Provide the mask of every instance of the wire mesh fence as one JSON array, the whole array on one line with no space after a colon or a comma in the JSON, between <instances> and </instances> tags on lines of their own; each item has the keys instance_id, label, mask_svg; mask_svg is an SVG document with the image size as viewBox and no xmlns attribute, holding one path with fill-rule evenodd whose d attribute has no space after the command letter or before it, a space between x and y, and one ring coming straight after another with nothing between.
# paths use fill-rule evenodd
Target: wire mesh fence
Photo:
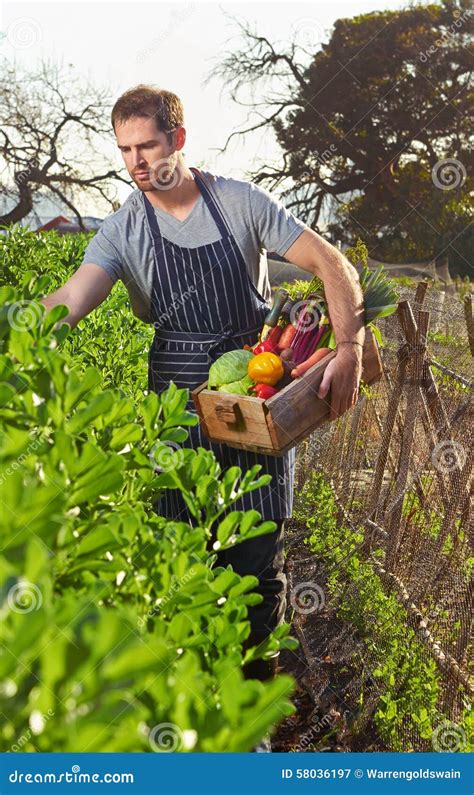
<instances>
[{"instance_id":1,"label":"wire mesh fence","mask_svg":"<svg viewBox=\"0 0 474 795\"><path fill-rule=\"evenodd\" d=\"M470 297L424 290L423 285L417 289L401 287L398 313L378 322L383 338L382 357L384 378L365 390L356 407L334 422L320 428L298 446L296 487L299 492L314 470L323 471L333 488L341 518L356 532L364 529L364 539L358 551L363 560L370 561L381 579L385 592L394 594L407 613L409 623L420 641L423 655L435 662L442 681L436 709L455 725L460 720L473 695L472 662L473 543L472 500L474 353L468 330ZM354 674L346 689L356 698L363 682L367 721L379 695L376 684ZM400 727L400 746L417 750L434 750L412 723ZM354 641L352 647L360 671L367 663L367 654L376 662L386 654L383 644L371 649ZM332 597L337 603L351 598L350 587ZM346 648L349 635L343 635Z\"/></svg>"}]
</instances>

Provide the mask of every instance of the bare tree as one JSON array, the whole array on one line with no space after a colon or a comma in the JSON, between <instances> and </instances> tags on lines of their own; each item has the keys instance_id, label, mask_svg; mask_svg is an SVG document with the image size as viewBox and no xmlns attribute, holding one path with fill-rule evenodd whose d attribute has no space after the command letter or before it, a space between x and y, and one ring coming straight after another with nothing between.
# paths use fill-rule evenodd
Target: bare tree
<instances>
[{"instance_id":1,"label":"bare tree","mask_svg":"<svg viewBox=\"0 0 474 795\"><path fill-rule=\"evenodd\" d=\"M275 131L279 121L291 109L305 109L304 94L308 87L307 70L311 55L295 41L288 41L284 51L279 50L266 36L260 34L247 22L242 22L231 15L226 15L235 23L241 36L240 47L228 53L222 60L218 61L205 80L206 85L216 78L221 82L222 92L228 93L233 102L248 110L247 119L242 128L231 132L220 151L224 154L233 138L247 135L266 128ZM247 176L258 184L263 184L271 190L279 189L293 177L288 161L289 153L282 150L282 160L273 167L260 168L247 172ZM295 190L293 185L287 190L282 192L282 197ZM241 100L242 95L250 96L250 101Z\"/></svg>"},{"instance_id":2,"label":"bare tree","mask_svg":"<svg viewBox=\"0 0 474 795\"><path fill-rule=\"evenodd\" d=\"M131 184L120 172L108 167L106 151L114 139L110 121L111 103L106 89L96 87L76 73L73 67L43 61L33 74L16 65L3 60L0 81L0 116L2 123L0 134L0 156L1 176L0 193L8 203L14 202L14 206L0 217L0 225L7 225L20 221L34 208L35 199L40 195L58 199L71 210L83 230L84 226L79 206L86 199L100 197L111 209L116 198L116 180Z\"/></svg>"}]
</instances>

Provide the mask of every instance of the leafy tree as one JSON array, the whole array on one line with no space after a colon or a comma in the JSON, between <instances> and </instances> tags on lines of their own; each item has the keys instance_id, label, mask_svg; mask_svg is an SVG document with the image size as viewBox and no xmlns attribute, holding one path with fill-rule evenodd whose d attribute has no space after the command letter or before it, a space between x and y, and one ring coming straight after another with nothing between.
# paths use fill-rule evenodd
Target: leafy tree
<instances>
[{"instance_id":1,"label":"leafy tree","mask_svg":"<svg viewBox=\"0 0 474 795\"><path fill-rule=\"evenodd\" d=\"M458 272L467 272L469 243L468 193L470 108L469 82L473 66L467 46L472 28L472 14L465 4L446 0L441 4L417 5L398 11L376 12L336 21L329 42L310 54L293 41L286 52L278 51L269 40L241 24L245 46L228 56L211 74L225 79L234 100L241 103L242 91L251 87L251 107L258 115L258 121L235 134L239 135L267 127L272 128L284 155L276 167L266 166L249 176L270 189L280 188L288 207L313 228L327 221L330 236L350 243L360 234L368 244L372 257L397 261L445 256L449 248L450 262ZM253 99L261 82L272 87L259 99Z\"/></svg>"},{"instance_id":2,"label":"leafy tree","mask_svg":"<svg viewBox=\"0 0 474 795\"><path fill-rule=\"evenodd\" d=\"M113 180L131 183L108 165L105 147L114 141L109 119L111 107L106 90L96 88L86 81L79 80L72 67L42 62L35 72L30 72L3 59L0 81L0 116L3 120L0 135L0 163L2 178L0 194L11 208L0 216L0 225L8 225L19 221L29 214L40 195L58 199L69 208L83 228L79 202L91 198L102 200L106 207L114 208L116 191Z\"/></svg>"}]
</instances>

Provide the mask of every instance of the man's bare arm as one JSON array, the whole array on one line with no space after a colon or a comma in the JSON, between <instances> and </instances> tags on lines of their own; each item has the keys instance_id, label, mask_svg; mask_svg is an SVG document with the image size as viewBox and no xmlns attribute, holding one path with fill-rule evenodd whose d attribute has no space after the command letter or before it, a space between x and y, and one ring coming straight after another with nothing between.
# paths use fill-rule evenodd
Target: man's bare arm
<instances>
[{"instance_id":1,"label":"man's bare arm","mask_svg":"<svg viewBox=\"0 0 474 795\"><path fill-rule=\"evenodd\" d=\"M363 296L357 271L341 252L308 227L303 232L292 245L285 254L285 258L297 266L314 274L322 280L337 343L344 340L352 340L363 344L365 336ZM358 348L360 356L362 350L359 345L343 345L356 354Z\"/></svg>"},{"instance_id":2,"label":"man's bare arm","mask_svg":"<svg viewBox=\"0 0 474 795\"><path fill-rule=\"evenodd\" d=\"M330 419L335 419L356 403L362 371L362 347L365 337L363 292L361 288L357 271L341 252L312 230L306 228L285 254L285 258L297 266L318 276L323 282L325 294L330 314L331 323L337 343L348 340L354 343L341 345L336 356L331 360L326 368L317 393L319 398L325 399L331 386Z\"/></svg>"},{"instance_id":3,"label":"man's bare arm","mask_svg":"<svg viewBox=\"0 0 474 795\"><path fill-rule=\"evenodd\" d=\"M102 267L92 263L83 263L77 270L62 286L52 293L40 299L48 311L58 304L65 304L71 312L60 322L67 322L74 328L80 320L94 309L107 298L113 286L114 282Z\"/></svg>"}]
</instances>

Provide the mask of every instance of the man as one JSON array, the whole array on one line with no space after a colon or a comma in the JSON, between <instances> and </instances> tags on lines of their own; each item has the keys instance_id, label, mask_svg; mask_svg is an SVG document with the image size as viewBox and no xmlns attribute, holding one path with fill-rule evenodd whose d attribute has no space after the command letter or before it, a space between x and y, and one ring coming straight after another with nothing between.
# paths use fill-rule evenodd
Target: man
<instances>
[{"instance_id":1,"label":"man","mask_svg":"<svg viewBox=\"0 0 474 795\"><path fill-rule=\"evenodd\" d=\"M362 295L356 271L338 250L288 212L280 202L253 183L218 176L187 167L182 152L186 139L182 102L175 94L142 84L125 92L115 103L111 120L125 165L137 188L118 211L108 217L87 247L82 265L61 288L42 300L48 309L62 302L69 307L67 322L74 326L105 299L118 278L126 284L135 314L155 327L155 337L149 355L148 388L160 393L172 380L179 386L191 389L206 380L209 364L225 351L255 343L268 308L271 293L263 250L273 250L299 267L322 278L339 349L327 368L318 395L325 398L331 385L331 419L341 415L357 401L364 336ZM257 509L264 520L273 519L278 530L220 554L219 562L232 564L237 573L258 575L264 602L250 609L251 633L247 646L262 640L284 619L286 581L283 570L283 524L292 513L294 449L280 459L208 443L199 426L190 429L189 445L212 448L224 469L235 464L245 471L257 462L263 464L260 474L271 473L273 482L244 496L231 507L235 510ZM178 492L169 491L155 508L165 517L188 520L187 510ZM246 667L247 677L269 678L275 671L274 664L259 662Z\"/></svg>"}]
</instances>

